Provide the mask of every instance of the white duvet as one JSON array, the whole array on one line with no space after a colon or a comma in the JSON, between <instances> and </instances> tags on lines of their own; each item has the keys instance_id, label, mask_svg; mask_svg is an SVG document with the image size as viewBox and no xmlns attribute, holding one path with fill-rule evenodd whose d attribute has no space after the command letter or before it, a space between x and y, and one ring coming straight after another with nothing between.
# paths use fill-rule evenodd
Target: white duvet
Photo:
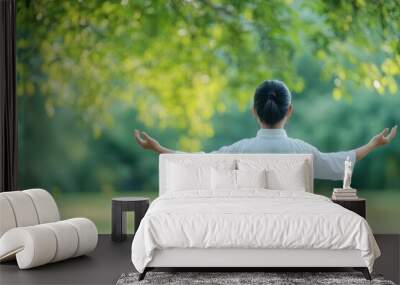
<instances>
[{"instance_id":1,"label":"white duvet","mask_svg":"<svg viewBox=\"0 0 400 285\"><path fill-rule=\"evenodd\" d=\"M380 255L380 251L373 236L370 228L366 220L354 213L332 202L328 198L318 195L305 192L249 189L231 192L207 193L199 193L195 191L174 192L165 194L154 201L142 221L134 238L132 246L132 261L136 269L141 273L151 260L155 249L176 248L244 248L337 249L359 249L367 267L372 271L374 260Z\"/></svg>"}]
</instances>

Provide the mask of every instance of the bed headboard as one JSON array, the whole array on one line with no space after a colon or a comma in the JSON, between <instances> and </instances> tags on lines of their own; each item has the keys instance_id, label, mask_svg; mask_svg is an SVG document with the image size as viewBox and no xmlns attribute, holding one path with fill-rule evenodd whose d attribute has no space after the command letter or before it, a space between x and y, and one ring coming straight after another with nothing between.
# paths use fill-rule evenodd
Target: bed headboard
<instances>
[{"instance_id":1,"label":"bed headboard","mask_svg":"<svg viewBox=\"0 0 400 285\"><path fill-rule=\"evenodd\" d=\"M189 163L193 165L197 164L202 165L205 163L210 165L221 163L231 162L236 166L238 161L256 161L271 165L276 169L280 168L284 169L293 165L298 165L298 163L304 163L306 177L305 178L306 184L304 189L308 192L313 192L313 158L312 154L192 154L181 153L177 154L161 154L159 158L159 196L167 192L168 166L169 163Z\"/></svg>"}]
</instances>

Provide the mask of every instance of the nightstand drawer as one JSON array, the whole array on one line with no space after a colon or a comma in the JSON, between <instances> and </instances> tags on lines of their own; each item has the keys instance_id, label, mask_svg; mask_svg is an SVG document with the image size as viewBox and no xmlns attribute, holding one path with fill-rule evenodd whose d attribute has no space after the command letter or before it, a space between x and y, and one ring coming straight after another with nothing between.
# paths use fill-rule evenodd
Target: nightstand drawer
<instances>
[{"instance_id":1,"label":"nightstand drawer","mask_svg":"<svg viewBox=\"0 0 400 285\"><path fill-rule=\"evenodd\" d=\"M338 204L347 209L352 211L356 213L364 218L366 218L366 200L361 198L353 200L332 200L333 202Z\"/></svg>"}]
</instances>

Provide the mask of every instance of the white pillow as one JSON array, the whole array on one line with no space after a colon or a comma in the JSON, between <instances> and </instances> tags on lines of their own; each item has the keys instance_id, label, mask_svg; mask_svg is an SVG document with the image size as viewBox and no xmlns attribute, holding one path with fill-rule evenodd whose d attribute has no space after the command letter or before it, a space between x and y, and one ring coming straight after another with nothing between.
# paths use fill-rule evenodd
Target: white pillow
<instances>
[{"instance_id":1,"label":"white pillow","mask_svg":"<svg viewBox=\"0 0 400 285\"><path fill-rule=\"evenodd\" d=\"M177 191L200 190L211 190L211 167L203 166L185 165L183 164L169 163L168 170L167 187L169 191Z\"/></svg>"},{"instance_id":2,"label":"white pillow","mask_svg":"<svg viewBox=\"0 0 400 285\"><path fill-rule=\"evenodd\" d=\"M212 184L214 190L235 190L243 188L267 188L267 176L265 170L238 170L222 169L218 169L212 168Z\"/></svg>"},{"instance_id":3,"label":"white pillow","mask_svg":"<svg viewBox=\"0 0 400 285\"><path fill-rule=\"evenodd\" d=\"M236 170L228 169L220 169L212 168L212 188L215 190L221 189L228 190L235 190L236 188Z\"/></svg>"},{"instance_id":4,"label":"white pillow","mask_svg":"<svg viewBox=\"0 0 400 285\"><path fill-rule=\"evenodd\" d=\"M255 170L266 169L267 181L267 187L265 188L276 190L305 191L306 191L309 183L307 177L307 173L308 169L306 163L303 161L283 160L271 161L266 161L254 159L255 160L239 160L237 163L239 170Z\"/></svg>"},{"instance_id":5,"label":"white pillow","mask_svg":"<svg viewBox=\"0 0 400 285\"><path fill-rule=\"evenodd\" d=\"M264 168L264 170L236 170L237 186L237 188L267 188L267 172Z\"/></svg>"},{"instance_id":6,"label":"white pillow","mask_svg":"<svg viewBox=\"0 0 400 285\"><path fill-rule=\"evenodd\" d=\"M283 171L271 170L270 169L267 173L268 189L278 190L301 191L306 191L305 185L307 185L307 183L304 169L303 165L295 168L291 169L290 174Z\"/></svg>"}]
</instances>

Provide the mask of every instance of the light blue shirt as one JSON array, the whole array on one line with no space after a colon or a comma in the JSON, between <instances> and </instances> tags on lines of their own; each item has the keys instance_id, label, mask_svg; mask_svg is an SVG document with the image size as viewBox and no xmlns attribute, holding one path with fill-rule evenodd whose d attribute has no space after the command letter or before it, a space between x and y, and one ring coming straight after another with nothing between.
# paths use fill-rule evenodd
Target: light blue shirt
<instances>
[{"instance_id":1,"label":"light blue shirt","mask_svg":"<svg viewBox=\"0 0 400 285\"><path fill-rule=\"evenodd\" d=\"M329 153L322 153L315 147L299 139L295 139L288 137L284 129L260 129L257 133L256 137L241 140L231 145L223 147L212 153L286 153L309 154L313 154L314 160L314 177L318 179L337 180L342 180L344 175L344 162L348 156L354 166L356 159L356 154L354 150Z\"/></svg>"}]
</instances>

